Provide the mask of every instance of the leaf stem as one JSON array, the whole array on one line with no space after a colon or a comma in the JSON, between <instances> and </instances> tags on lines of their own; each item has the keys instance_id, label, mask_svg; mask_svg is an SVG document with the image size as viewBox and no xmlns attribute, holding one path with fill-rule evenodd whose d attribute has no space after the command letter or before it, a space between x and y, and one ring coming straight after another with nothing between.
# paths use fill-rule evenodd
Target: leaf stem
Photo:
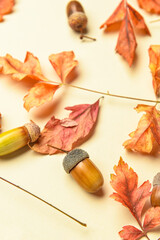
<instances>
[{"instance_id":1,"label":"leaf stem","mask_svg":"<svg viewBox=\"0 0 160 240\"><path fill-rule=\"evenodd\" d=\"M149 23L152 23L160 21L160 18L157 19L149 21L151 22Z\"/></svg>"},{"instance_id":2,"label":"leaf stem","mask_svg":"<svg viewBox=\"0 0 160 240\"><path fill-rule=\"evenodd\" d=\"M1 177L0 178L1 180L17 188L30 195L41 201L46 204L53 208L62 213L68 217L75 221L81 225L85 227L87 226L87 224L80 221L68 214L56 207L49 203L43 199L39 197L25 189L5 179Z\"/></svg>"},{"instance_id":3,"label":"leaf stem","mask_svg":"<svg viewBox=\"0 0 160 240\"><path fill-rule=\"evenodd\" d=\"M121 98L133 100L142 101L156 103L160 103L160 101L156 100L147 99L132 97L120 95L114 94L109 93L109 91L105 92L98 91L82 87L77 86L75 85L64 83L62 84L68 86L75 88L80 89L82 90L91 92L103 95L106 95L112 97Z\"/></svg>"}]
</instances>

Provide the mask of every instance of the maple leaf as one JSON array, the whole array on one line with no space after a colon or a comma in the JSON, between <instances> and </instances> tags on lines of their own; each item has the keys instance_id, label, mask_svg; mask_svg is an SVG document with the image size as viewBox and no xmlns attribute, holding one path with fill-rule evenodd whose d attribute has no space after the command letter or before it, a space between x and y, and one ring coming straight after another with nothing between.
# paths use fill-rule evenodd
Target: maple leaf
<instances>
[{"instance_id":1,"label":"maple leaf","mask_svg":"<svg viewBox=\"0 0 160 240\"><path fill-rule=\"evenodd\" d=\"M138 2L139 6L145 10L150 13L154 13L159 14L160 12L160 1L158 0L148 0L150 1L146 0L138 0Z\"/></svg>"},{"instance_id":2,"label":"maple leaf","mask_svg":"<svg viewBox=\"0 0 160 240\"><path fill-rule=\"evenodd\" d=\"M73 59L75 58L75 56L73 51L67 52L65 51L58 54L53 54L49 56L49 59L57 74L60 78L63 83L64 83L68 76L78 64L78 61Z\"/></svg>"},{"instance_id":3,"label":"maple leaf","mask_svg":"<svg viewBox=\"0 0 160 240\"><path fill-rule=\"evenodd\" d=\"M145 112L145 114L143 114L138 124L138 126L136 130L128 135L132 138L128 140L126 140L123 144L123 146L127 149L143 153L150 153L154 150L154 146L157 144L160 145L160 110L159 112L156 108L156 106L151 106L140 104L141 105L136 105L138 106L134 109L138 112Z\"/></svg>"},{"instance_id":4,"label":"maple leaf","mask_svg":"<svg viewBox=\"0 0 160 240\"><path fill-rule=\"evenodd\" d=\"M151 71L152 75L152 80L154 91L157 97L159 97L160 93L160 45L151 45L149 49L148 48L149 58L150 60L149 67Z\"/></svg>"},{"instance_id":5,"label":"maple leaf","mask_svg":"<svg viewBox=\"0 0 160 240\"><path fill-rule=\"evenodd\" d=\"M120 30L118 39L116 47L116 52L117 52L124 57L124 58L128 63L130 67L133 63L133 61L135 56L135 52L137 45L137 44L133 28L133 25L136 29L143 30L146 34L150 35L149 29L148 28L141 14L140 14L130 5L124 0L122 0L111 16L99 27L101 28L105 28L105 27L109 30L110 27L112 27L118 23L120 23Z\"/></svg>"},{"instance_id":6,"label":"maple leaf","mask_svg":"<svg viewBox=\"0 0 160 240\"><path fill-rule=\"evenodd\" d=\"M13 7L15 3L15 1L13 0L1 0L0 3L0 21L3 21L3 16L7 14L12 12Z\"/></svg>"},{"instance_id":7,"label":"maple leaf","mask_svg":"<svg viewBox=\"0 0 160 240\"><path fill-rule=\"evenodd\" d=\"M43 104L48 101L51 101L55 92L61 85L50 80L45 77L42 72L39 60L31 53L27 51L24 62L19 61L8 54L4 57L0 57L0 73L5 75L9 75L15 80L19 81L32 79L34 83L33 87L32 87L24 98L24 108L28 111L33 107L37 107ZM50 60L53 66L55 66L57 74L61 74L63 82L69 74L77 65L79 61L73 61L74 55L73 51L69 51L51 55Z\"/></svg>"},{"instance_id":8,"label":"maple leaf","mask_svg":"<svg viewBox=\"0 0 160 240\"><path fill-rule=\"evenodd\" d=\"M76 146L78 145L86 139L94 128L98 116L99 108L99 100L92 104L84 104L76 105L71 107L67 107L64 109L71 111L68 118L66 118L62 120L57 119L53 116L48 122L45 126L38 140L32 147L32 149L43 154L53 154L59 151L57 151L57 150L48 146L48 144L57 147L66 151L70 151L71 150Z\"/></svg>"},{"instance_id":9,"label":"maple leaf","mask_svg":"<svg viewBox=\"0 0 160 240\"><path fill-rule=\"evenodd\" d=\"M147 232L158 226L160 226L160 207L155 207L157 208L152 207L147 210L144 217L144 221L142 223L142 212L147 199L150 195L151 193L150 191L151 185L149 181L145 181L139 188L138 185L138 175L134 171L133 169L128 167L128 164L124 162L122 158L120 158L118 165L119 166L114 166L114 168L115 174L111 174L111 185L116 192L113 193L110 197L119 202L123 204L123 206L127 207L135 218L140 227L140 229L130 225L124 226L122 230L119 233L120 237L124 240L135 240L139 239L144 236L148 239L149 239L147 236Z\"/></svg>"}]
</instances>

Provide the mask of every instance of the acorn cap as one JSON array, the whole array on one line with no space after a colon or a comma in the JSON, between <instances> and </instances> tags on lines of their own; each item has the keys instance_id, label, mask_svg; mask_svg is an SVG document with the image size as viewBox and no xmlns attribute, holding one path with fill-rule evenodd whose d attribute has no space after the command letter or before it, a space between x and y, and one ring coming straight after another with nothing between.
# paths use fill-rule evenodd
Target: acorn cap
<instances>
[{"instance_id":1,"label":"acorn cap","mask_svg":"<svg viewBox=\"0 0 160 240\"><path fill-rule=\"evenodd\" d=\"M158 185L160 185L160 172L156 174L153 180L153 186Z\"/></svg>"},{"instance_id":2,"label":"acorn cap","mask_svg":"<svg viewBox=\"0 0 160 240\"><path fill-rule=\"evenodd\" d=\"M68 173L75 167L78 163L87 158L89 158L89 156L87 152L81 149L75 149L71 151L70 151L65 157L63 161L63 166L65 171Z\"/></svg>"},{"instance_id":3,"label":"acorn cap","mask_svg":"<svg viewBox=\"0 0 160 240\"><path fill-rule=\"evenodd\" d=\"M34 123L35 122L31 122L26 124L23 126L27 129L31 142L30 140L31 143L36 141L40 135L40 130L39 126Z\"/></svg>"}]
</instances>

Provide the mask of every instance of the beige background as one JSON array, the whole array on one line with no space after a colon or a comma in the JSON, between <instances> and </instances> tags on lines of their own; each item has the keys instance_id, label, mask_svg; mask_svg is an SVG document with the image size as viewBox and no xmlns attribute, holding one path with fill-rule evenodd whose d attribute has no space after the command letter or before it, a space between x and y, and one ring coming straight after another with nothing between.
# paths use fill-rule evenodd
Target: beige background
<instances>
[{"instance_id":1,"label":"beige background","mask_svg":"<svg viewBox=\"0 0 160 240\"><path fill-rule=\"evenodd\" d=\"M148 179L150 182L159 169L160 163L159 156L155 157L127 152L121 144L128 138L128 134L137 127L140 117L133 108L138 104L143 102L105 97L101 102L100 114L94 135L80 147L87 151L92 159L102 172L105 180L103 196L97 196L86 193L64 172L62 165L64 154L49 156L40 155L26 148L12 155L0 159L0 175L36 194L80 220L89 224L86 229L65 216L28 195L0 180L0 239L5 240L51 240L55 239L76 240L93 240L120 239L118 233L124 225L130 224L136 226L136 222L128 210L108 197L113 191L110 185L110 173L113 173L113 166L118 163L120 156L139 174L139 185ZM115 51L118 33L105 34L98 28L110 15L119 3L119 0L109 1L102 0L96 1L89 0L87 1L81 0L89 20L88 27L89 35L97 38L96 42L79 40L79 36L69 28L65 11L67 0L58 1L52 0L18 0L12 14L5 16L5 21L0 24L0 53L2 57L7 53L23 61L27 50L39 58L45 75L54 81L59 80L48 60L48 56L53 53L73 50L79 63L78 70L79 74L74 84L79 86L107 92L135 97L155 99L150 71L148 67L149 60L148 49L151 44L160 44L159 35L160 23L151 24L150 20L157 18L157 15L150 15L139 8L136 0L128 1L144 16L153 37L136 35L138 46L136 51L137 59L134 65L130 69L127 64ZM0 111L3 115L2 126L4 131L23 125L31 119L37 123L42 129L53 114L58 118L65 118L68 114L64 107L78 104L95 102L101 95L70 88L58 90L52 102L41 107L32 110L28 113L23 107L23 98L30 86L14 81L7 77L0 75ZM159 238L159 232L148 233L151 240Z\"/></svg>"}]
</instances>

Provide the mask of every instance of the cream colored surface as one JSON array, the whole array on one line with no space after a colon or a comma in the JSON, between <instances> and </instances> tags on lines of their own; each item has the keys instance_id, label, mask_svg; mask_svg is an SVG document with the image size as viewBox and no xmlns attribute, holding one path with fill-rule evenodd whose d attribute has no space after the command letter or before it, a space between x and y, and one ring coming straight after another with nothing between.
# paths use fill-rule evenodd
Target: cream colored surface
<instances>
[{"instance_id":1,"label":"cream colored surface","mask_svg":"<svg viewBox=\"0 0 160 240\"><path fill-rule=\"evenodd\" d=\"M26 148L6 157L0 158L0 176L6 178L36 194L80 220L87 223L87 228L83 227L55 210L4 182L0 181L0 240L7 240L85 240L102 240L111 239L116 240L120 239L118 233L124 225L130 224L138 227L136 221L128 210L119 203L108 197L113 191L110 185L110 173L113 173L113 166L118 163L120 156L139 174L139 185L147 179L152 182L153 176L159 171L160 165L159 156L155 157L127 152L121 144L128 138L128 134L136 128L140 117L133 108L141 101L135 101L105 97L101 102L100 112L97 125L93 136L80 147L88 152L92 161L96 164L103 174L105 182L102 196L97 196L84 192L64 171L62 165L64 154L60 154L53 156L46 156L38 154ZM119 33L104 34L99 27L110 15L118 4L119 0L109 1L101 0L97 1L89 0L81 0L89 20L88 27L89 35L97 38L97 41L81 41L78 35L69 28L65 11L66 5L68 1L64 0L57 1L53 0L18 0L12 14L5 16L5 21L0 24L0 52L2 56L7 53L23 61L28 50L39 58L44 74L51 80L59 80L48 59L49 54L73 50L79 63L78 71L79 75L73 83L79 86L107 92L135 97L155 99L152 84L152 79L148 65L149 61L148 50L150 44L160 44L159 35L160 23L151 24L149 21L158 17L148 14L139 8L136 1L130 0L129 3L142 13L151 31L152 37L142 36L137 35L138 46L136 51L137 57L135 64L130 68L127 63L114 51ZM53 114L58 118L65 118L68 114L64 107L78 104L95 102L101 95L95 94L72 88L63 88L57 91L52 102L41 107L32 110L28 113L23 107L23 98L30 86L1 75L0 80L0 111L3 117L1 130L5 131L15 127L23 125L31 119L37 123L42 129ZM159 238L160 232L148 233L151 240Z\"/></svg>"}]
</instances>

